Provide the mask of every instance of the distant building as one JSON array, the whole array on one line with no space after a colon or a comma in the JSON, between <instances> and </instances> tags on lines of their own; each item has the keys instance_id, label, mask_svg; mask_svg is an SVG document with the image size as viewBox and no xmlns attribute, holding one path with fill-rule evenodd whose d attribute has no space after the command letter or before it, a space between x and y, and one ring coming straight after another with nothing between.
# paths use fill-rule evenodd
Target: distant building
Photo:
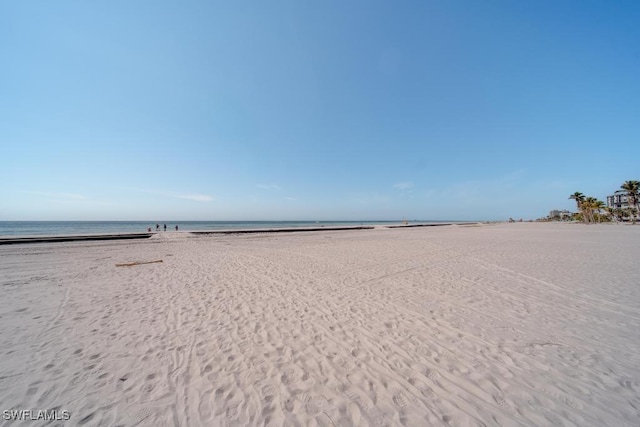
<instances>
[{"instance_id":1,"label":"distant building","mask_svg":"<svg viewBox=\"0 0 640 427\"><path fill-rule=\"evenodd\" d=\"M628 193L624 190L618 190L612 195L607 197L607 206L611 208L618 209L625 209L629 207Z\"/></svg>"},{"instance_id":2,"label":"distant building","mask_svg":"<svg viewBox=\"0 0 640 427\"><path fill-rule=\"evenodd\" d=\"M570 211L566 210L551 210L549 214L549 219L553 219L557 218L561 220L569 219L572 217L572 213Z\"/></svg>"}]
</instances>

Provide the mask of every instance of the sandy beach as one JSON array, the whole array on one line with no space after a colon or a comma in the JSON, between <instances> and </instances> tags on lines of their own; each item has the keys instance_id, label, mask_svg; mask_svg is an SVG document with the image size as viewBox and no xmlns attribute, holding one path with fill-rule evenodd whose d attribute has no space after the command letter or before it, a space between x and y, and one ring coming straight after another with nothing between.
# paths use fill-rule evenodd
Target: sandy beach
<instances>
[{"instance_id":1,"label":"sandy beach","mask_svg":"<svg viewBox=\"0 0 640 427\"><path fill-rule=\"evenodd\" d=\"M640 226L542 223L479 225L294 233L194 236L188 233L165 233L143 241L71 242L0 246L0 425L174 426L369 426L639 426L640 418ZM68 411L69 421L6 420L6 410ZM120 267L115 264L160 261L153 263Z\"/></svg>"}]
</instances>

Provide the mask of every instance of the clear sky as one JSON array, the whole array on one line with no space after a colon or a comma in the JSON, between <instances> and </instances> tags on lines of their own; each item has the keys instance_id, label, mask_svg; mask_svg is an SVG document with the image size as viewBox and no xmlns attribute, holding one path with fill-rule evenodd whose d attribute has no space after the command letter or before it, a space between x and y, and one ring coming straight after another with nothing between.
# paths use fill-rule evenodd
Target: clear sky
<instances>
[{"instance_id":1,"label":"clear sky","mask_svg":"<svg viewBox=\"0 0 640 427\"><path fill-rule=\"evenodd\" d=\"M0 4L0 220L347 220L406 219L495 220L541 217L553 209L574 208L568 196L576 191L604 199L625 181L640 178L640 1L628 1L320 1L41 1L6 1Z\"/></svg>"}]
</instances>

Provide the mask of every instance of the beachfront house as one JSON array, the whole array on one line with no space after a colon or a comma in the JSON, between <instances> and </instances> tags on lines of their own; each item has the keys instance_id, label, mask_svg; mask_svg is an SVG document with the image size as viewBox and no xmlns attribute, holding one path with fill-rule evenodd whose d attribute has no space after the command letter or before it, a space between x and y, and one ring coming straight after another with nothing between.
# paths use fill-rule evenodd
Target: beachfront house
<instances>
[{"instance_id":1,"label":"beachfront house","mask_svg":"<svg viewBox=\"0 0 640 427\"><path fill-rule=\"evenodd\" d=\"M553 221L558 221L558 220L562 221L571 220L572 216L571 212L567 210L551 210L548 218Z\"/></svg>"},{"instance_id":2,"label":"beachfront house","mask_svg":"<svg viewBox=\"0 0 640 427\"><path fill-rule=\"evenodd\" d=\"M629 207L629 200L627 191L623 190L617 190L613 195L607 196L607 207L615 209L625 209Z\"/></svg>"}]
</instances>

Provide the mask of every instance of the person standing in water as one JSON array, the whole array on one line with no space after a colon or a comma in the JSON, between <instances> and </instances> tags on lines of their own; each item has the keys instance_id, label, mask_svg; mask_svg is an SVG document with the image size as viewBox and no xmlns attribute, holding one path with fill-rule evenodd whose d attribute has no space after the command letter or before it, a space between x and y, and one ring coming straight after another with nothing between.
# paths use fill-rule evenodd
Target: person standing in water
<instances>
[{"instance_id":1,"label":"person standing in water","mask_svg":"<svg viewBox=\"0 0 640 427\"><path fill-rule=\"evenodd\" d=\"M167 226L168 225L164 224L164 230L166 233Z\"/></svg>"},{"instance_id":2,"label":"person standing in water","mask_svg":"<svg viewBox=\"0 0 640 427\"><path fill-rule=\"evenodd\" d=\"M175 227L175 231L178 231L179 228L177 224Z\"/></svg>"}]
</instances>

